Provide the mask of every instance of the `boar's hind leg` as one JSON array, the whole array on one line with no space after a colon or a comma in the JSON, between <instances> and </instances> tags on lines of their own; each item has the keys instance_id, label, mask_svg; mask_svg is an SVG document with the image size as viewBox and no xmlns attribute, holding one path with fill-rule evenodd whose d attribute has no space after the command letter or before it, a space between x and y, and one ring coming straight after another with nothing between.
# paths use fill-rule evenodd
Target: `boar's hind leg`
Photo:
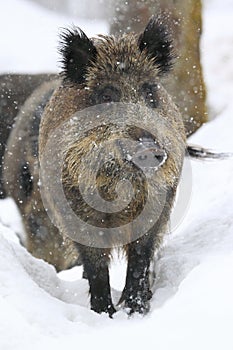
<instances>
[{"instance_id":1,"label":"boar's hind leg","mask_svg":"<svg viewBox=\"0 0 233 350\"><path fill-rule=\"evenodd\" d=\"M85 277L88 279L90 287L91 303L91 309L98 313L104 312L108 313L110 317L115 313L115 309L112 303L110 288L109 277L109 272L108 268L109 262L110 251L105 249L93 248L82 246L78 246L79 253L80 253L83 264Z\"/></svg>"},{"instance_id":2,"label":"boar's hind leg","mask_svg":"<svg viewBox=\"0 0 233 350\"><path fill-rule=\"evenodd\" d=\"M129 309L129 314L136 312L143 314L145 314L149 311L150 307L149 301L152 296L152 292L150 291L149 274L150 263L154 253L154 240L152 234L148 234L148 236L145 236L138 240L128 245L126 248L128 258L128 262L126 280L126 284L119 302L120 305L124 301L124 307Z\"/></svg>"}]
</instances>

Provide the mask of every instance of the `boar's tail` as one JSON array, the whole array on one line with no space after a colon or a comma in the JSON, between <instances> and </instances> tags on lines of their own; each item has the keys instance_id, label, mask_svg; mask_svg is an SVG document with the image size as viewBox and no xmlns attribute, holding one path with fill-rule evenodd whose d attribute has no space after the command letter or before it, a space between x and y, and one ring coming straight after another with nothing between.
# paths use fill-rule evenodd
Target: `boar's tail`
<instances>
[{"instance_id":1,"label":"boar's tail","mask_svg":"<svg viewBox=\"0 0 233 350\"><path fill-rule=\"evenodd\" d=\"M193 145L187 145L186 150L186 156L190 156L192 158L199 160L218 160L233 159L233 153L220 153L209 150L199 146Z\"/></svg>"}]
</instances>

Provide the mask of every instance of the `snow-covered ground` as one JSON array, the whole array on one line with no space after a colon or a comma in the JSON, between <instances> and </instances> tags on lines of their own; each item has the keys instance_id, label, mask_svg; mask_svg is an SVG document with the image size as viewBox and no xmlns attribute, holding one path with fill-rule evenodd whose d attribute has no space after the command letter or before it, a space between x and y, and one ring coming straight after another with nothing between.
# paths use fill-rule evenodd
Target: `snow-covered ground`
<instances>
[{"instance_id":1,"label":"snow-covered ground","mask_svg":"<svg viewBox=\"0 0 233 350\"><path fill-rule=\"evenodd\" d=\"M32 257L19 243L15 232L22 231L19 216L10 198L0 202L0 350L55 349L108 349L130 348L135 349L148 347L152 349L206 350L233 349L233 207L233 160L218 162L192 162L192 196L188 212L177 230L170 235L165 246L159 255L156 269L157 277L151 311L147 317L135 316L129 319L123 310L118 311L111 321L105 314L99 315L89 310L88 291L87 281L81 279L81 267L57 275L51 266ZM217 150L233 152L233 25L233 0L206 0L204 8L204 29L202 47L204 69L209 92L209 106L214 119L195 134L190 141ZM0 27L0 72L30 72L53 71L58 70L56 48L58 27L63 27L72 23L75 19L60 17L33 4L29 1L11 0L6 1L0 0ZM119 296L119 290L123 284L123 280L120 276L124 271L123 264L113 266L112 275L113 295L116 300ZM107 31L107 27L103 22L75 21L89 35Z\"/></svg>"}]
</instances>

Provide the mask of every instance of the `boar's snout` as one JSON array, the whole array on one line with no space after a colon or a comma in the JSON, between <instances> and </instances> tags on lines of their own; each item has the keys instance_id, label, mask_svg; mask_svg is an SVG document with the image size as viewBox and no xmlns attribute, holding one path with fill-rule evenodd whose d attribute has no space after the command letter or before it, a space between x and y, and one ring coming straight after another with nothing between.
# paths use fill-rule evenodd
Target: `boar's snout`
<instances>
[{"instance_id":1,"label":"boar's snout","mask_svg":"<svg viewBox=\"0 0 233 350\"><path fill-rule=\"evenodd\" d=\"M140 140L133 143L131 143L120 141L119 142L125 158L129 161L133 163L138 167L142 169L151 169L156 170L162 166L165 162L167 158L167 153L159 143L159 142L151 138L141 138Z\"/></svg>"}]
</instances>

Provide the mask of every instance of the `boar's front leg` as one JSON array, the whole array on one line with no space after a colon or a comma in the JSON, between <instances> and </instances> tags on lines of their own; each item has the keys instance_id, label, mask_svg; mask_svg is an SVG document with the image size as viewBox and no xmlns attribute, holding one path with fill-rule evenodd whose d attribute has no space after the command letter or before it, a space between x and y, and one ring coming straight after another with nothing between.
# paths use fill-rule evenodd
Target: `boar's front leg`
<instances>
[{"instance_id":1,"label":"boar's front leg","mask_svg":"<svg viewBox=\"0 0 233 350\"><path fill-rule=\"evenodd\" d=\"M145 314L149 311L150 307L149 301L152 297L152 293L150 290L149 276L149 272L150 262L153 256L154 252L153 236L150 234L147 236L145 236L138 240L129 244L126 248L128 259L127 273L126 278L126 283L119 304L124 303L124 307L129 310L129 314L136 312L143 314Z\"/></svg>"},{"instance_id":2,"label":"boar's front leg","mask_svg":"<svg viewBox=\"0 0 233 350\"><path fill-rule=\"evenodd\" d=\"M78 248L82 261L84 269L84 276L88 279L90 288L90 292L91 300L90 298L91 305L91 309L98 313L102 313L103 312L108 313L111 318L116 311L112 303L110 288L109 275L109 268L108 270L110 251L106 249L92 248L79 245Z\"/></svg>"},{"instance_id":3,"label":"boar's front leg","mask_svg":"<svg viewBox=\"0 0 233 350\"><path fill-rule=\"evenodd\" d=\"M170 188L165 191L167 191L165 205L163 210L159 218L152 228L145 234L136 241L129 244L125 247L128 259L127 273L126 278L126 284L119 302L119 304L123 302L125 307L129 309L129 314L137 313L145 314L150 310L150 300L152 297L152 293L150 289L150 283L149 279L150 273L150 264L154 256L155 249L157 250L161 245L164 236L168 229L168 219L170 216L172 206L175 194L175 189Z\"/></svg>"}]
</instances>

